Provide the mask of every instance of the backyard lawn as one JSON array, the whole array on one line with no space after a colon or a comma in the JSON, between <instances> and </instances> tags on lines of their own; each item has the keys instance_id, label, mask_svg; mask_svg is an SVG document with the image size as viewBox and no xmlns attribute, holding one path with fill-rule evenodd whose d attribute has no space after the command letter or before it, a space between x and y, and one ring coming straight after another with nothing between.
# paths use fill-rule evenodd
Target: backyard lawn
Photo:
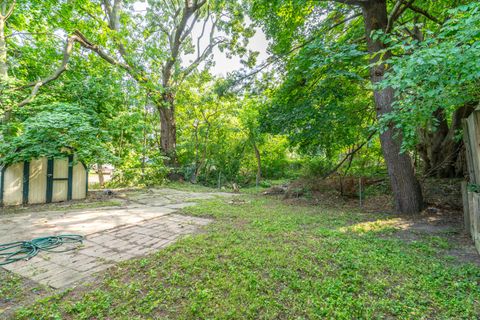
<instances>
[{"instance_id":1,"label":"backyard lawn","mask_svg":"<svg viewBox=\"0 0 480 320\"><path fill-rule=\"evenodd\" d=\"M332 209L304 204L292 205L278 199L245 194L233 201L225 199L206 200L195 206L184 209L185 214L214 218L215 222L206 227L202 233L190 236L153 255L123 263L103 274L94 282L60 294L45 297L33 304L18 310L13 319L158 319L162 318L187 319L312 319L316 318L355 319L390 318L415 319L476 319L480 313L480 265L474 259L468 263L459 253L469 246L455 227L431 229L419 227L414 223L389 214L362 213L357 210ZM9 288L8 281L0 283L0 293Z\"/></svg>"}]
</instances>

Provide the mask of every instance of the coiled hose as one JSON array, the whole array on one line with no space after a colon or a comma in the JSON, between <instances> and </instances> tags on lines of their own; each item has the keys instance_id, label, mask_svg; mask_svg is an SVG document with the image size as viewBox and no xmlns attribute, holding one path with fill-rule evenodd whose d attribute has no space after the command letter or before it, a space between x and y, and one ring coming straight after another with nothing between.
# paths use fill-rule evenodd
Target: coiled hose
<instances>
[{"instance_id":1,"label":"coiled hose","mask_svg":"<svg viewBox=\"0 0 480 320\"><path fill-rule=\"evenodd\" d=\"M53 252L67 252L75 249L77 247L71 247L61 250L54 250L65 244L81 244L85 238L81 235L69 234L64 235L52 236L36 238L29 241L20 241L2 244L0 244L0 266L6 265L12 263L23 260L28 260L36 256L40 251Z\"/></svg>"}]
</instances>

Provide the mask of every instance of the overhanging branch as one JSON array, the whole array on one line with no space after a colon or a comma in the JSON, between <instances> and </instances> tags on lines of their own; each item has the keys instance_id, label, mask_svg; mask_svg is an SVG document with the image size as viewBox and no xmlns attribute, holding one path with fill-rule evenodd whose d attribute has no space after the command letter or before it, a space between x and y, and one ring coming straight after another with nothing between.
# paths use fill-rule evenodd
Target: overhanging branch
<instances>
[{"instance_id":1,"label":"overhanging branch","mask_svg":"<svg viewBox=\"0 0 480 320\"><path fill-rule=\"evenodd\" d=\"M237 80L236 82L239 82L249 78L259 73L271 65L275 63L279 60L288 56L294 52L306 46L318 38L314 36L302 43L294 47L286 53L279 56L271 57L267 60L255 70ZM321 32L327 32L332 30L339 26L340 26L349 21L361 16L361 13L356 13L349 17L348 17L341 21L336 23L328 28Z\"/></svg>"},{"instance_id":2,"label":"overhanging branch","mask_svg":"<svg viewBox=\"0 0 480 320\"><path fill-rule=\"evenodd\" d=\"M365 142L362 143L356 147L345 156L334 168L327 173L322 176L323 180L324 179L335 173L348 159L353 158L353 156L367 144L373 137L377 132L378 131L374 131L370 133Z\"/></svg>"},{"instance_id":3,"label":"overhanging branch","mask_svg":"<svg viewBox=\"0 0 480 320\"><path fill-rule=\"evenodd\" d=\"M419 7L415 6L411 3L407 4L407 7L413 11L418 13L424 16L430 20L436 23L441 25L442 23L443 22L429 13L425 10Z\"/></svg>"},{"instance_id":4,"label":"overhanging branch","mask_svg":"<svg viewBox=\"0 0 480 320\"><path fill-rule=\"evenodd\" d=\"M129 65L119 61L109 54L101 47L89 41L78 29L72 36L68 37L63 54L62 64L54 71L52 75L35 82L33 82L15 89L16 90L21 90L29 88L33 88L29 96L29 97L20 102L16 107L22 107L32 102L38 93L41 87L59 78L68 68L68 64L72 54L75 43L79 43L84 48L96 53L100 57L111 65L118 66L126 71L136 80L140 82L145 82L146 80L133 70Z\"/></svg>"}]
</instances>

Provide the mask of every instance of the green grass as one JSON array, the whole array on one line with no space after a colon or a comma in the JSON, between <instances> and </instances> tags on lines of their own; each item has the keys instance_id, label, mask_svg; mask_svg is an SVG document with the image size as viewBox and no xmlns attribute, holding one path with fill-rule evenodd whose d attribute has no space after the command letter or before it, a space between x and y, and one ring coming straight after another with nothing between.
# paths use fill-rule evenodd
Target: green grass
<instances>
[{"instance_id":1,"label":"green grass","mask_svg":"<svg viewBox=\"0 0 480 320\"><path fill-rule=\"evenodd\" d=\"M233 188L231 184L226 185L221 189L216 188L212 187L208 187L200 184L194 184L187 182L170 182L165 185L165 187L182 191L199 192L232 192ZM277 180L263 180L257 188L255 185L245 186L240 186L240 192L246 194L256 194L260 192L268 189L272 186L285 184L289 182L289 180L283 179Z\"/></svg>"},{"instance_id":2,"label":"green grass","mask_svg":"<svg viewBox=\"0 0 480 320\"><path fill-rule=\"evenodd\" d=\"M454 246L446 237L425 235L412 242L399 239L394 217L381 214L372 215L310 206L289 206L277 200L244 195L245 204L228 204L227 199L216 199L185 210L190 215L215 218L215 222L207 227L207 232L186 238L152 256L124 263L110 271L98 285L65 295L49 297L19 311L15 319L278 319L381 319L388 318L411 319L476 319L480 312L480 267L463 263L445 255L447 249Z\"/></svg>"},{"instance_id":3,"label":"green grass","mask_svg":"<svg viewBox=\"0 0 480 320\"><path fill-rule=\"evenodd\" d=\"M47 293L47 289L42 286L36 286L32 283L27 283L24 279L4 270L0 270L0 319L2 313L6 307L11 307L17 304L19 304L26 300L28 300L33 296Z\"/></svg>"},{"instance_id":4,"label":"green grass","mask_svg":"<svg viewBox=\"0 0 480 320\"><path fill-rule=\"evenodd\" d=\"M9 302L13 300L17 299L22 296L22 292L23 290L22 286L23 284L22 279L16 276L9 272L0 271L0 295L1 299L5 302Z\"/></svg>"},{"instance_id":5,"label":"green grass","mask_svg":"<svg viewBox=\"0 0 480 320\"><path fill-rule=\"evenodd\" d=\"M222 191L217 188L215 188L204 186L200 184L194 184L187 182L169 182L164 185L164 187L181 191L198 192L217 192Z\"/></svg>"}]
</instances>

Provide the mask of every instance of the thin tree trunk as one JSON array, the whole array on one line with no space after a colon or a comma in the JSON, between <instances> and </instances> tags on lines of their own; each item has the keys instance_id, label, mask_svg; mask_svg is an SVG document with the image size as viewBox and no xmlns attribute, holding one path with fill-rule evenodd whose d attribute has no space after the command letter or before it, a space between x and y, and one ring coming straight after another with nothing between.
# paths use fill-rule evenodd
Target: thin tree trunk
<instances>
[{"instance_id":1,"label":"thin tree trunk","mask_svg":"<svg viewBox=\"0 0 480 320\"><path fill-rule=\"evenodd\" d=\"M8 74L7 55L7 51L5 33L5 22L6 22L3 16L4 15L0 16L0 81L4 81L8 79Z\"/></svg>"},{"instance_id":2,"label":"thin tree trunk","mask_svg":"<svg viewBox=\"0 0 480 320\"><path fill-rule=\"evenodd\" d=\"M197 182L198 175L199 171L199 161L200 163L199 156L199 142L198 135L199 123L198 119L196 119L194 124L195 132L194 130L195 149L194 153L195 161L195 167L191 176L190 181L192 184L196 184Z\"/></svg>"},{"instance_id":3,"label":"thin tree trunk","mask_svg":"<svg viewBox=\"0 0 480 320\"><path fill-rule=\"evenodd\" d=\"M143 109L143 139L142 154L141 171L142 175L142 179L146 178L145 177L146 158L147 142L147 115L148 109L147 111L148 105L148 97L147 95L145 105Z\"/></svg>"},{"instance_id":4,"label":"thin tree trunk","mask_svg":"<svg viewBox=\"0 0 480 320\"><path fill-rule=\"evenodd\" d=\"M5 34L6 22L13 11L15 4L13 2L9 8L7 8L7 2L4 0L0 6L0 88L6 85L6 83L8 80L8 72L7 49L6 37ZM10 119L12 115L11 105L4 105L0 100L0 109L3 109L4 113L1 121L6 124ZM0 133L0 137L4 134ZM3 85L2 82L6 82Z\"/></svg>"},{"instance_id":5,"label":"thin tree trunk","mask_svg":"<svg viewBox=\"0 0 480 320\"><path fill-rule=\"evenodd\" d=\"M258 186L260 182L262 174L261 155L259 150L254 140L252 138L252 145L254 150L257 163L257 167L256 182L256 186Z\"/></svg>"},{"instance_id":6,"label":"thin tree trunk","mask_svg":"<svg viewBox=\"0 0 480 320\"><path fill-rule=\"evenodd\" d=\"M103 165L101 164L97 164L97 173L99 180L99 184L102 189L105 185L104 177L103 172Z\"/></svg>"},{"instance_id":7,"label":"thin tree trunk","mask_svg":"<svg viewBox=\"0 0 480 320\"><path fill-rule=\"evenodd\" d=\"M384 132L380 136L383 154L386 162L388 171L395 200L396 209L399 213L406 214L416 214L420 212L424 206L421 188L419 183L415 175L414 169L409 155L405 153L401 153L401 134L391 126ZM386 69L385 63L378 63L381 54L376 54L385 49L385 45L381 41L372 39L371 36L372 31L385 31L388 23L388 18L386 4L386 0L372 0L362 5L368 47L369 52L374 55L371 62L376 64L371 68L371 80L373 84L377 83L383 80ZM374 95L378 118L392 111L392 104L394 100L394 92L392 88L387 88L382 90L375 90ZM383 55L383 59L387 59L391 56L388 52Z\"/></svg>"},{"instance_id":8,"label":"thin tree trunk","mask_svg":"<svg viewBox=\"0 0 480 320\"><path fill-rule=\"evenodd\" d=\"M198 132L198 128L197 126L196 139L196 158L194 174L193 174L191 182L193 183L197 183L198 177L206 162L208 143L209 134L211 125L207 119L205 119L205 121L207 125L207 127L205 135L203 142L204 145L201 158L200 159L198 154L199 152Z\"/></svg>"}]
</instances>

